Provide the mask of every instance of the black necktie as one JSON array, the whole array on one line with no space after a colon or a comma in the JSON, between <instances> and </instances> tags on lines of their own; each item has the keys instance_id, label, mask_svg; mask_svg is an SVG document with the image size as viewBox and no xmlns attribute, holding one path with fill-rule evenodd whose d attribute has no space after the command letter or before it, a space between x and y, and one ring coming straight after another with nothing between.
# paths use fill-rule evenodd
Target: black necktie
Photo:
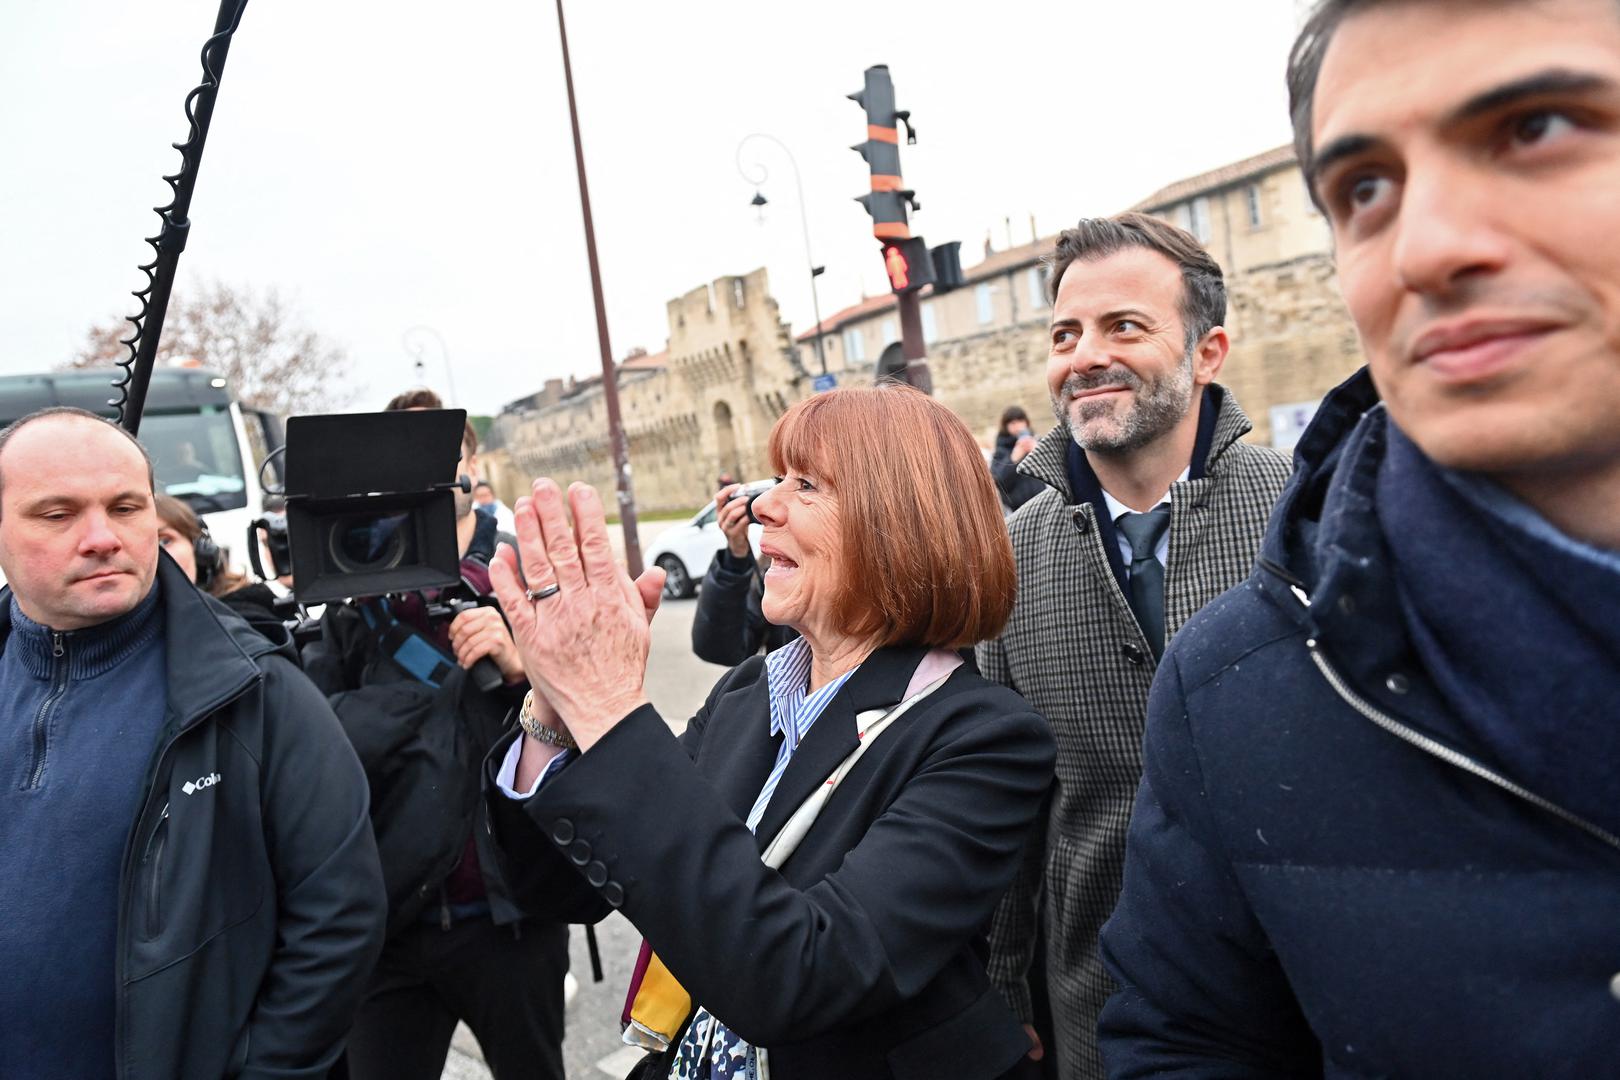
<instances>
[{"instance_id":1,"label":"black necktie","mask_svg":"<svg viewBox=\"0 0 1620 1080\"><path fill-rule=\"evenodd\" d=\"M1116 524L1129 543L1132 555L1129 571L1129 604L1156 658L1161 656L1165 643L1164 594L1164 569L1155 554L1159 542L1170 524L1170 507L1160 506L1146 513L1129 512L1120 516Z\"/></svg>"}]
</instances>

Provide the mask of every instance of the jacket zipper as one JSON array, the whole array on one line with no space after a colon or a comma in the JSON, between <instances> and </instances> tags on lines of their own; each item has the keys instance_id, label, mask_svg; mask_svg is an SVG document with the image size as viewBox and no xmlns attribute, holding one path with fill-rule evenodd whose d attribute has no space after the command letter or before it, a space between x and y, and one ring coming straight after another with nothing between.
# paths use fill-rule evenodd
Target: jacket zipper
<instances>
[{"instance_id":1,"label":"jacket zipper","mask_svg":"<svg viewBox=\"0 0 1620 1080\"><path fill-rule=\"evenodd\" d=\"M52 682L50 691L35 716L34 729L34 766L30 773L26 789L30 790L37 789L41 782L48 751L48 724L50 711L63 695L67 686L67 668L64 636L62 632L52 631Z\"/></svg>"},{"instance_id":2,"label":"jacket zipper","mask_svg":"<svg viewBox=\"0 0 1620 1080\"><path fill-rule=\"evenodd\" d=\"M143 866L149 867L149 881L147 898L146 937L150 939L157 937L162 927L158 911L161 896L160 881L162 862L170 813L170 805L165 803L148 844Z\"/></svg>"},{"instance_id":3,"label":"jacket zipper","mask_svg":"<svg viewBox=\"0 0 1620 1080\"><path fill-rule=\"evenodd\" d=\"M117 992L115 1019L115 1046L117 1054L117 1077L122 1078L126 1075L127 1035L127 995L125 991L125 939L122 931L132 898L130 861L133 857L134 833L131 834L120 869L119 894L120 932L115 955L115 985ZM142 817L147 812L154 793L154 782L177 743L201 719L223 708L247 692L261 680L256 676L236 687L216 701L197 711L192 717L175 728L161 745L148 770L144 783L146 793L143 799ZM162 814L167 814L169 805L166 801Z\"/></svg>"},{"instance_id":4,"label":"jacket zipper","mask_svg":"<svg viewBox=\"0 0 1620 1080\"><path fill-rule=\"evenodd\" d=\"M1356 693L1325 658L1316 640L1312 638L1305 642L1311 658L1325 679L1343 701L1362 716L1396 737L1451 765L1474 775L1586 832L1612 847L1620 849L1620 837L1521 786L1470 757L1414 729L1385 713ZM1293 591L1300 597L1301 591L1296 586Z\"/></svg>"}]
</instances>

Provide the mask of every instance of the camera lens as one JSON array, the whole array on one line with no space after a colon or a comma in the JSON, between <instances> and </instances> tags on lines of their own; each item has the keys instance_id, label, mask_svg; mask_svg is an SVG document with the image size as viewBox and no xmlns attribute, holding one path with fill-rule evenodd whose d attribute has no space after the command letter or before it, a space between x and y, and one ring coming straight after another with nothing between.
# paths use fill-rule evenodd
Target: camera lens
<instances>
[{"instance_id":1,"label":"camera lens","mask_svg":"<svg viewBox=\"0 0 1620 1080\"><path fill-rule=\"evenodd\" d=\"M329 552L337 569L344 573L353 573L394 569L402 563L408 550L406 525L410 516L407 512L378 515L351 515L340 518L331 525Z\"/></svg>"}]
</instances>

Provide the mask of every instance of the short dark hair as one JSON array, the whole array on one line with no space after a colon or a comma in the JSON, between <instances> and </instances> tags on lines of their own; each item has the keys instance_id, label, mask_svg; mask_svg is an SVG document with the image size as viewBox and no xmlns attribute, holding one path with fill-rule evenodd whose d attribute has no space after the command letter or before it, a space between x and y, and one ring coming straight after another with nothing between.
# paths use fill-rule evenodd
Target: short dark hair
<instances>
[{"instance_id":1,"label":"short dark hair","mask_svg":"<svg viewBox=\"0 0 1620 1080\"><path fill-rule=\"evenodd\" d=\"M416 387L395 395L384 408L384 411L402 411L412 409L444 409L443 401L437 393L426 387Z\"/></svg>"},{"instance_id":2,"label":"short dark hair","mask_svg":"<svg viewBox=\"0 0 1620 1080\"><path fill-rule=\"evenodd\" d=\"M388 402L383 411L405 411L415 409L444 409L444 403L437 393L426 387L417 387L398 394ZM467 456L476 455L479 445L478 435L469 420L465 425L462 442L463 453Z\"/></svg>"},{"instance_id":3,"label":"short dark hair","mask_svg":"<svg viewBox=\"0 0 1620 1080\"><path fill-rule=\"evenodd\" d=\"M1311 130L1315 89L1326 52L1336 31L1348 17L1381 4L1388 6L1393 0L1320 0L1302 27L1290 50L1286 78L1289 97L1289 107L1297 161L1306 179L1308 194L1319 210L1326 210L1311 178L1314 150Z\"/></svg>"},{"instance_id":4,"label":"short dark hair","mask_svg":"<svg viewBox=\"0 0 1620 1080\"><path fill-rule=\"evenodd\" d=\"M488 481L480 480L474 486L474 490L483 489L489 489L493 494L493 487Z\"/></svg>"},{"instance_id":5,"label":"short dark hair","mask_svg":"<svg viewBox=\"0 0 1620 1080\"><path fill-rule=\"evenodd\" d=\"M1290 115L1297 161L1306 179L1307 193L1319 210L1324 209L1311 178L1312 159L1314 152L1311 129L1315 87L1326 50L1334 33L1345 18L1377 0L1320 0L1302 27L1291 48L1286 71Z\"/></svg>"},{"instance_id":6,"label":"short dark hair","mask_svg":"<svg viewBox=\"0 0 1620 1080\"><path fill-rule=\"evenodd\" d=\"M1160 253L1178 266L1182 275L1183 293L1180 309L1184 327L1184 345L1189 347L1212 329L1225 323L1226 293L1221 267L1190 233L1157 218L1133 211L1107 218L1081 219L1075 227L1062 231L1052 254L1047 258L1049 299L1055 304L1063 274L1073 262L1100 260L1132 246Z\"/></svg>"},{"instance_id":7,"label":"short dark hair","mask_svg":"<svg viewBox=\"0 0 1620 1080\"><path fill-rule=\"evenodd\" d=\"M83 419L105 425L123 435L138 451L146 464L150 489L156 495L155 474L152 457L137 438L125 429L107 418L81 408L66 406L51 406L28 414L0 430L0 457L2 457L6 446L20 430L38 421L55 417L69 417ZM3 470L0 470L0 490L3 490Z\"/></svg>"},{"instance_id":8,"label":"short dark hair","mask_svg":"<svg viewBox=\"0 0 1620 1080\"><path fill-rule=\"evenodd\" d=\"M1005 433L1012 422L1021 421L1028 424L1029 420L1028 415L1022 407L1014 405L1006 408L1003 413L1000 422L1000 432Z\"/></svg>"}]
</instances>

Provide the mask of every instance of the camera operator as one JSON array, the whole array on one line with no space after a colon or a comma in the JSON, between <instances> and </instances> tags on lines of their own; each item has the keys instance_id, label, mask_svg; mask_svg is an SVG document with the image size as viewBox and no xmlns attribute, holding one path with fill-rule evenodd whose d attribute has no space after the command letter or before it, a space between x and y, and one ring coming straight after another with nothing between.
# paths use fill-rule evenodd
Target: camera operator
<instances>
[{"instance_id":1,"label":"camera operator","mask_svg":"<svg viewBox=\"0 0 1620 1080\"><path fill-rule=\"evenodd\" d=\"M352 1080L438 1080L458 1020L471 1027L497 1080L562 1080L563 984L569 961L567 925L527 919L496 874L478 796L479 768L487 750L502 736L529 686L498 606L480 606L448 618L430 613L433 595L409 594L329 604L322 618L321 638L303 650L308 675L327 693L358 753L372 789L372 818L390 901L388 939L350 1036L347 1063ZM457 540L463 578L480 595L489 593L488 564L496 542L495 518L475 512L472 493L455 492ZM467 670L486 657L499 669L505 683L486 693ZM477 436L468 425L456 474L476 478ZM390 402L390 410L440 407L431 391L414 391Z\"/></svg>"},{"instance_id":2,"label":"camera operator","mask_svg":"<svg viewBox=\"0 0 1620 1080\"><path fill-rule=\"evenodd\" d=\"M747 486L732 483L722 487L716 494L717 522L728 544L715 555L702 583L692 627L692 648L700 660L733 667L759 652L762 646L769 652L799 636L792 628L768 623L762 610L763 578L767 566L755 559L749 539L750 500Z\"/></svg>"}]
</instances>

